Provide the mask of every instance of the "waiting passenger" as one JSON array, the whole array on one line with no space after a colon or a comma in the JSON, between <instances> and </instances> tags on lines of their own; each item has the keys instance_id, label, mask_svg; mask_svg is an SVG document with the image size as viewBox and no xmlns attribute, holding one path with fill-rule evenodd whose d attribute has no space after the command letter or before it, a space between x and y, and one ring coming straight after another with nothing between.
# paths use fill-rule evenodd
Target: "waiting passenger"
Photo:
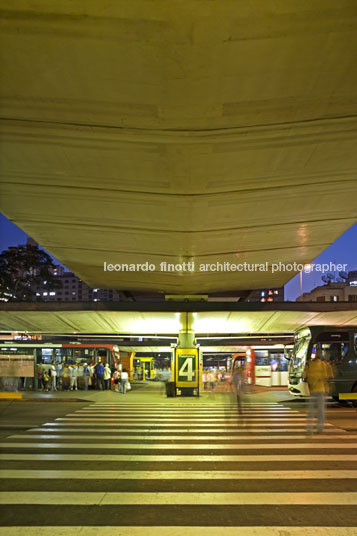
<instances>
[{"instance_id":1,"label":"waiting passenger","mask_svg":"<svg viewBox=\"0 0 357 536\"><path fill-rule=\"evenodd\" d=\"M78 373L76 365L71 365L68 367L68 371L70 383L70 390L77 390L77 377Z\"/></svg>"},{"instance_id":2,"label":"waiting passenger","mask_svg":"<svg viewBox=\"0 0 357 536\"><path fill-rule=\"evenodd\" d=\"M128 374L126 370L127 369L123 369L121 373L121 388L124 395L126 393L126 389L128 381Z\"/></svg>"},{"instance_id":3,"label":"waiting passenger","mask_svg":"<svg viewBox=\"0 0 357 536\"><path fill-rule=\"evenodd\" d=\"M43 372L43 381L44 389L47 393L48 391L49 375L47 370L45 369Z\"/></svg>"},{"instance_id":4,"label":"waiting passenger","mask_svg":"<svg viewBox=\"0 0 357 536\"><path fill-rule=\"evenodd\" d=\"M61 362L56 365L57 381L57 388L61 390L63 390L63 384L64 368Z\"/></svg>"},{"instance_id":5,"label":"waiting passenger","mask_svg":"<svg viewBox=\"0 0 357 536\"><path fill-rule=\"evenodd\" d=\"M104 367L102 363L100 362L99 361L95 367L96 381L96 389L98 390L102 389L103 391L105 387L104 384Z\"/></svg>"},{"instance_id":6,"label":"waiting passenger","mask_svg":"<svg viewBox=\"0 0 357 536\"><path fill-rule=\"evenodd\" d=\"M57 382L56 384L57 376L57 372L56 367L54 362L53 362L50 367L51 375L51 391L57 391Z\"/></svg>"},{"instance_id":7,"label":"waiting passenger","mask_svg":"<svg viewBox=\"0 0 357 536\"><path fill-rule=\"evenodd\" d=\"M103 374L105 386L105 390L110 390L111 372L110 366L107 362L104 369L104 376Z\"/></svg>"},{"instance_id":8,"label":"waiting passenger","mask_svg":"<svg viewBox=\"0 0 357 536\"><path fill-rule=\"evenodd\" d=\"M114 384L114 388L115 392L119 392L119 388L120 374L118 370L115 370L113 374Z\"/></svg>"},{"instance_id":9,"label":"waiting passenger","mask_svg":"<svg viewBox=\"0 0 357 536\"><path fill-rule=\"evenodd\" d=\"M85 362L83 365L83 376L84 386L84 390L88 390L89 378L89 368L87 363Z\"/></svg>"}]
</instances>

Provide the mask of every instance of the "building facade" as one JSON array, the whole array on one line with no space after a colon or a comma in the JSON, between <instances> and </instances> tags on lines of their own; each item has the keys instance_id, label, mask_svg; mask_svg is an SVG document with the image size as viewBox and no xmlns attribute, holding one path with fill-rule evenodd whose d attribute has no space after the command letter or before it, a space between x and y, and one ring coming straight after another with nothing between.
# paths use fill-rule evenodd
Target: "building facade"
<instances>
[{"instance_id":1,"label":"building facade","mask_svg":"<svg viewBox=\"0 0 357 536\"><path fill-rule=\"evenodd\" d=\"M349 272L348 277L345 282L330 282L324 285L317 287L297 298L296 301L311 302L357 302L357 271Z\"/></svg>"}]
</instances>

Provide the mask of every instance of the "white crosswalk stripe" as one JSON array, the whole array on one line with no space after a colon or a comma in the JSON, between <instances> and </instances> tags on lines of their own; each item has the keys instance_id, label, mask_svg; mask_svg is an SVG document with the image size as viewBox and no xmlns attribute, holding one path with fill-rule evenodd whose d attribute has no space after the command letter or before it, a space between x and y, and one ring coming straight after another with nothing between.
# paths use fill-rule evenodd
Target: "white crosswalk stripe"
<instances>
[{"instance_id":1,"label":"white crosswalk stripe","mask_svg":"<svg viewBox=\"0 0 357 536\"><path fill-rule=\"evenodd\" d=\"M243 416L238 415L235 407L228 403L177 400L149 404L125 402L92 404L67 415L20 433L10 434L1 444L0 460L2 464L0 506L4 526L0 528L0 536L36 535L41 536L75 536L85 534L145 536L151 532L156 535L229 536L301 536L345 536L354 534L357 523L357 436L328 425L324 434L307 438L305 431L305 413L274 403L244 404ZM77 526L66 526L69 512L75 513ZM11 511L19 507L20 514L14 523ZM113 532L114 527L123 527L119 532ZM33 519L38 526L31 528Z\"/></svg>"}]
</instances>

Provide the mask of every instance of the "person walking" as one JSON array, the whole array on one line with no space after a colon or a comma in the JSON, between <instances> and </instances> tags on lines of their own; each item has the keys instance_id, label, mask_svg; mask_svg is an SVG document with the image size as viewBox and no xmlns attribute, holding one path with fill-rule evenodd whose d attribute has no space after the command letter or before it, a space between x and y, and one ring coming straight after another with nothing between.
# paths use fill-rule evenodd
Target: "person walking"
<instances>
[{"instance_id":1,"label":"person walking","mask_svg":"<svg viewBox=\"0 0 357 536\"><path fill-rule=\"evenodd\" d=\"M310 394L308 402L307 415L307 434L312 435L315 428L315 419L316 421L316 429L317 433L322 433L324 429L325 419L325 414L326 396L329 392L329 386L328 382L333 376L333 371L331 365L321 359L321 350L317 349L315 357L307 362L303 374L303 379L308 383Z\"/></svg>"},{"instance_id":2,"label":"person walking","mask_svg":"<svg viewBox=\"0 0 357 536\"><path fill-rule=\"evenodd\" d=\"M105 389L104 382L104 367L102 363L100 362L99 361L95 367L96 381L96 389L99 390L103 390Z\"/></svg>"},{"instance_id":3,"label":"person walking","mask_svg":"<svg viewBox=\"0 0 357 536\"><path fill-rule=\"evenodd\" d=\"M104 373L103 377L104 377L105 390L110 390L111 386L110 387L111 375L111 371L110 367L108 363L106 363L104 369Z\"/></svg>"},{"instance_id":4,"label":"person walking","mask_svg":"<svg viewBox=\"0 0 357 536\"><path fill-rule=\"evenodd\" d=\"M238 409L239 414L242 415L243 411L242 402L242 396L244 392L245 382L245 368L242 362L234 371L231 381L231 387L234 390L236 397Z\"/></svg>"},{"instance_id":5,"label":"person walking","mask_svg":"<svg viewBox=\"0 0 357 536\"><path fill-rule=\"evenodd\" d=\"M128 381L128 374L126 370L127 369L123 369L121 373L121 385L122 393L125 394L126 394L126 389Z\"/></svg>"}]
</instances>

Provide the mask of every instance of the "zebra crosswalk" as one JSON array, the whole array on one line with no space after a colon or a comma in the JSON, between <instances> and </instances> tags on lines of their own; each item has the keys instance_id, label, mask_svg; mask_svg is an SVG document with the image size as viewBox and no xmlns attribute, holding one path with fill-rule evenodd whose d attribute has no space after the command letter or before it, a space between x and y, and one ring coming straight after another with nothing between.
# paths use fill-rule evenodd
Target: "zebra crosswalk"
<instances>
[{"instance_id":1,"label":"zebra crosswalk","mask_svg":"<svg viewBox=\"0 0 357 536\"><path fill-rule=\"evenodd\" d=\"M1 442L0 536L101 535L166 536L170 535L277 536L334 536L357 535L357 436L328 425L324 434L307 438L305 414L277 403L244 403L242 416L238 415L236 407L228 403L176 399L158 403L138 403L122 398L116 403L93 403L72 413L23 432L10 435Z\"/></svg>"}]
</instances>

